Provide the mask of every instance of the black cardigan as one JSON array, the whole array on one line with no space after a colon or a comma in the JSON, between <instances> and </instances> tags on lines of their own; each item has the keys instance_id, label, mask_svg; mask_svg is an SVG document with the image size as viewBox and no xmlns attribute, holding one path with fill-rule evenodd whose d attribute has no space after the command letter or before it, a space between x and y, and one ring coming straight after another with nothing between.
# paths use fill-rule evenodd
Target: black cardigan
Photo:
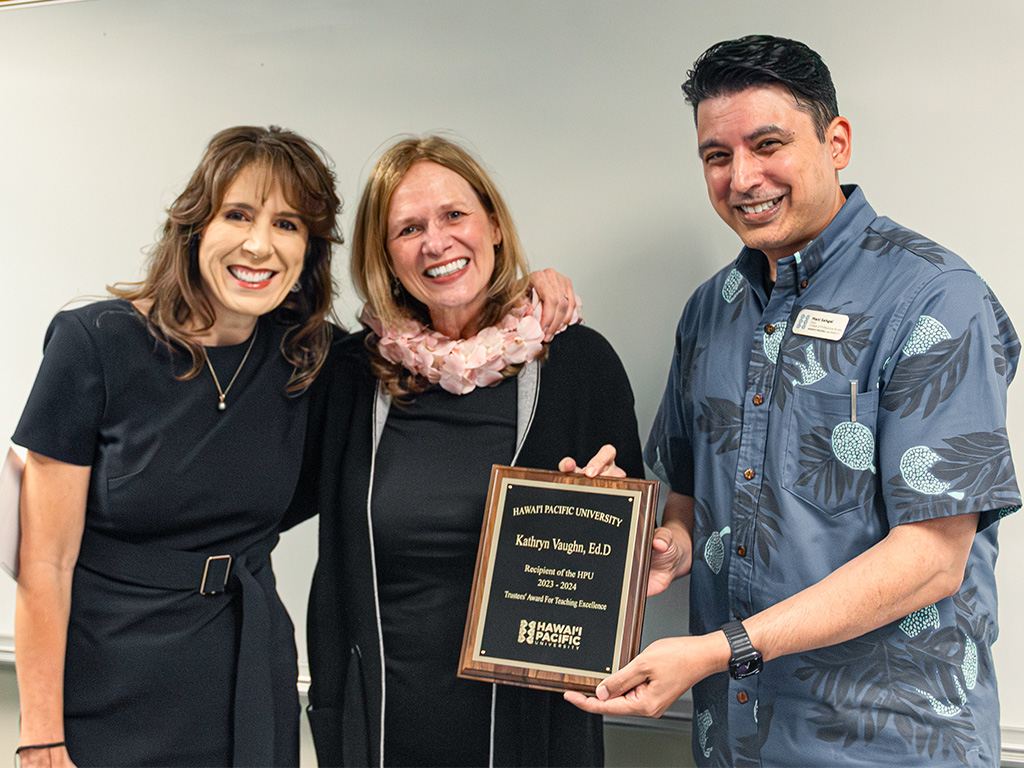
<instances>
[{"instance_id":1,"label":"black cardigan","mask_svg":"<svg viewBox=\"0 0 1024 768\"><path fill-rule=\"evenodd\" d=\"M377 625L367 508L372 452L376 382L370 370L364 332L338 340L312 392L308 437L299 494L286 521L286 527L319 512L319 558L313 580L307 619L308 649L312 680L308 712L320 766L380 765L381 694L380 641ZM556 336L540 369L540 384L534 419L519 454L517 466L554 469L563 456L587 461L605 442L617 446L617 463L631 477L644 477L631 388L621 362L605 339L590 328L574 326ZM603 765L602 720L567 704L558 694L501 684L497 695L494 752L495 765Z\"/></svg>"}]
</instances>

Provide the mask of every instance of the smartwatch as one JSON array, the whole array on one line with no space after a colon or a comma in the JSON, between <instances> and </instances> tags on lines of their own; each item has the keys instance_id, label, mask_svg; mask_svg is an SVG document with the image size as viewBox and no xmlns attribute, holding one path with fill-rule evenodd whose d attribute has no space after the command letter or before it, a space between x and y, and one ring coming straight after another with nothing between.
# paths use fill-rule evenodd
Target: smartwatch
<instances>
[{"instance_id":1,"label":"smartwatch","mask_svg":"<svg viewBox=\"0 0 1024 768\"><path fill-rule=\"evenodd\" d=\"M731 658L729 662L729 673L732 678L738 680L761 673L763 666L762 656L752 645L745 629L740 619L724 624L721 628L730 644L731 652Z\"/></svg>"}]
</instances>

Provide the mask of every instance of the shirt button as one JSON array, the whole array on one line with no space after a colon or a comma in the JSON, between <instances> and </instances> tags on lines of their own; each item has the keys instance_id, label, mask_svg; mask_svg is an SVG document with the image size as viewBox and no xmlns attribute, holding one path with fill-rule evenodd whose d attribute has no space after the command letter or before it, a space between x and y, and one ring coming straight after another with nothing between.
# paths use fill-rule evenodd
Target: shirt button
<instances>
[{"instance_id":1,"label":"shirt button","mask_svg":"<svg viewBox=\"0 0 1024 768\"><path fill-rule=\"evenodd\" d=\"M755 477L755 473L753 469L749 468L744 471L744 476L746 480L751 480Z\"/></svg>"},{"instance_id":2,"label":"shirt button","mask_svg":"<svg viewBox=\"0 0 1024 768\"><path fill-rule=\"evenodd\" d=\"M807 280L803 280L800 284L801 288L805 289L808 285L808 281Z\"/></svg>"},{"instance_id":3,"label":"shirt button","mask_svg":"<svg viewBox=\"0 0 1024 768\"><path fill-rule=\"evenodd\" d=\"M764 328L764 332L768 335L773 334L776 328L774 324L768 323Z\"/></svg>"},{"instance_id":4,"label":"shirt button","mask_svg":"<svg viewBox=\"0 0 1024 768\"><path fill-rule=\"evenodd\" d=\"M737 701L741 704L745 704L748 700L748 694L744 691L740 691L737 695Z\"/></svg>"},{"instance_id":5,"label":"shirt button","mask_svg":"<svg viewBox=\"0 0 1024 768\"><path fill-rule=\"evenodd\" d=\"M737 554L741 557L745 557L746 553L746 549L745 546L741 545L737 548Z\"/></svg>"},{"instance_id":6,"label":"shirt button","mask_svg":"<svg viewBox=\"0 0 1024 768\"><path fill-rule=\"evenodd\" d=\"M755 406L761 405L765 401L761 394L757 394L753 397L752 401Z\"/></svg>"}]
</instances>

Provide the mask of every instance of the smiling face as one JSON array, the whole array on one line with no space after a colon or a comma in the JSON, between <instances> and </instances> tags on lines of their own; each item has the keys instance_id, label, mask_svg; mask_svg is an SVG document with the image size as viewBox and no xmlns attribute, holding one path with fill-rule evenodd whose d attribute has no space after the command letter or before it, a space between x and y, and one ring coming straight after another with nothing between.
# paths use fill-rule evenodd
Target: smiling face
<instances>
[{"instance_id":1,"label":"smiling face","mask_svg":"<svg viewBox=\"0 0 1024 768\"><path fill-rule=\"evenodd\" d=\"M452 338L463 338L477 332L476 322L486 303L488 289L495 265L495 248L502 239L497 217L487 211L471 185L457 173L429 160L413 164L393 192L387 216L387 248L395 274L408 293L428 307L433 327Z\"/></svg>"},{"instance_id":2,"label":"smiling face","mask_svg":"<svg viewBox=\"0 0 1024 768\"><path fill-rule=\"evenodd\" d=\"M307 228L299 214L286 200L279 181L268 179L266 169L249 165L241 171L227 188L220 207L203 231L199 247L199 267L204 292L213 307L216 318L208 343L219 344L237 343L247 338L259 316L270 312L280 305L302 272L308 237Z\"/></svg>"},{"instance_id":3,"label":"smiling face","mask_svg":"<svg viewBox=\"0 0 1024 768\"><path fill-rule=\"evenodd\" d=\"M697 129L699 149L709 196L716 211L748 247L763 251L773 264L803 248L826 227L845 201L836 173L848 164L850 156L850 126L846 118L836 117L826 132L824 143L818 138L811 116L800 108L792 94L781 84L751 88L701 101L697 109Z\"/></svg>"}]
</instances>

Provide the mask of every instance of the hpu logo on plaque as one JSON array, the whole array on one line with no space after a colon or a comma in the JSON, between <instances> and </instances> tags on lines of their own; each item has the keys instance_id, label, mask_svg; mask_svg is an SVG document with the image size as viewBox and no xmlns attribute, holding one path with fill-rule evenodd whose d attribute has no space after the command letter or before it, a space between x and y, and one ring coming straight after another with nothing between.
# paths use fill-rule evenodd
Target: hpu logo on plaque
<instances>
[{"instance_id":1,"label":"hpu logo on plaque","mask_svg":"<svg viewBox=\"0 0 1024 768\"><path fill-rule=\"evenodd\" d=\"M568 649L579 649L582 637L583 627L581 626L532 620L521 619L517 642L522 643Z\"/></svg>"}]
</instances>

